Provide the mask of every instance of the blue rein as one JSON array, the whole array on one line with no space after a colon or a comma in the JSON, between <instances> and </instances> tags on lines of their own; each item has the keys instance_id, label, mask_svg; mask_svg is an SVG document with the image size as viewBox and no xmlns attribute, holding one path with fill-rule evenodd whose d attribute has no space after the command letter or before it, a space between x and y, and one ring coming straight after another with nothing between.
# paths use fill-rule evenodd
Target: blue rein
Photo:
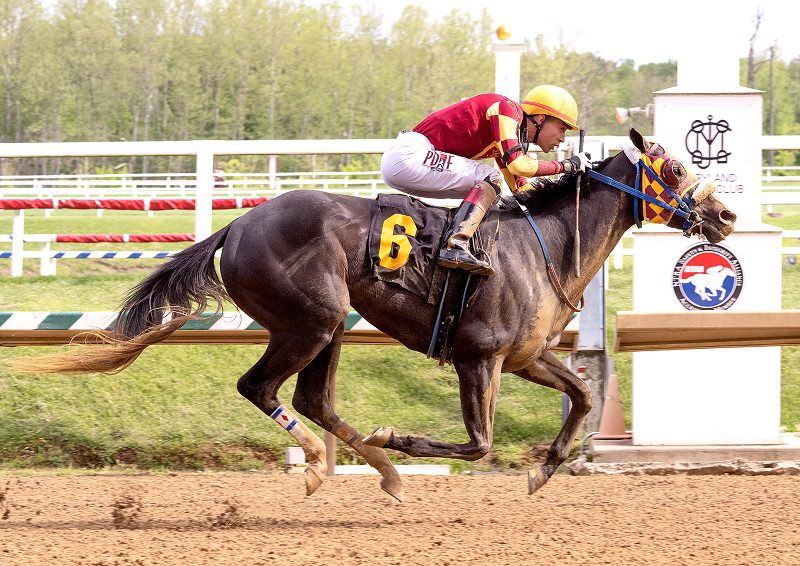
<instances>
[{"instance_id":1,"label":"blue rein","mask_svg":"<svg viewBox=\"0 0 800 566\"><path fill-rule=\"evenodd\" d=\"M665 209L685 220L682 228L685 233L697 223L696 214L692 210L696 203L691 197L681 197L671 190L652 169L640 160L636 165L636 186L641 187L641 175L643 167L677 202L679 207L673 206L655 197L648 195L641 190L630 186L590 169L586 173L589 177L634 196L634 213L637 226L641 228L642 222L639 214L640 206L640 199Z\"/></svg>"}]
</instances>

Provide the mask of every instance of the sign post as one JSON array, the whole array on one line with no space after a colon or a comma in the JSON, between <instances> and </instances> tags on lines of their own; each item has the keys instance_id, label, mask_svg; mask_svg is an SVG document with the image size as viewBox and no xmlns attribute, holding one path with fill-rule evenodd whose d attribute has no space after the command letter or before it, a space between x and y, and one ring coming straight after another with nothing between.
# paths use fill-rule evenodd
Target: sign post
<instances>
[{"instance_id":1,"label":"sign post","mask_svg":"<svg viewBox=\"0 0 800 566\"><path fill-rule=\"evenodd\" d=\"M734 50L720 39L700 58L691 53L678 61L678 86L655 93L654 139L694 169L702 181L712 180L717 187L715 195L738 215L735 233L719 244L683 237L680 232L649 224L634 233L634 312L677 312L687 310L723 310L764 311L781 309L781 230L761 223L760 187L762 92L739 86L739 63ZM780 443L780 349L776 347L652 352L633 353L633 445L702 445L773 444Z\"/></svg>"},{"instance_id":2,"label":"sign post","mask_svg":"<svg viewBox=\"0 0 800 566\"><path fill-rule=\"evenodd\" d=\"M524 43L514 38L512 33L504 26L500 26L496 31L492 47L495 54L495 93L503 95L515 101L519 101L521 92L520 85L520 65L521 55L524 49Z\"/></svg>"}]
</instances>

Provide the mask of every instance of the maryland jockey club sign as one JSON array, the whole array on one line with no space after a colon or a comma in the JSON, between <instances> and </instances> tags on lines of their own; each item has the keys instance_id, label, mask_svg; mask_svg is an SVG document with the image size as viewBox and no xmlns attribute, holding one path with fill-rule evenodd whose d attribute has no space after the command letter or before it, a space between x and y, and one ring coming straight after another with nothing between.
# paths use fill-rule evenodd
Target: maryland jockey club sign
<instances>
[{"instance_id":1,"label":"maryland jockey club sign","mask_svg":"<svg viewBox=\"0 0 800 566\"><path fill-rule=\"evenodd\" d=\"M690 248L680 256L674 268L672 276L672 285L675 295L682 306L689 310L727 310L735 303L742 289L743 278L742 269L739 261L731 251L721 245L705 243L701 243Z\"/></svg>"},{"instance_id":2,"label":"maryland jockey club sign","mask_svg":"<svg viewBox=\"0 0 800 566\"><path fill-rule=\"evenodd\" d=\"M730 152L725 150L725 134L732 129L726 120L713 121L713 116L709 115L707 121L694 120L685 140L686 149L691 156L692 164L702 169L707 169L711 162L727 163Z\"/></svg>"},{"instance_id":3,"label":"maryland jockey club sign","mask_svg":"<svg viewBox=\"0 0 800 566\"><path fill-rule=\"evenodd\" d=\"M677 85L654 93L654 140L676 150L674 155L695 172L701 183L712 181L716 188L715 196L737 215L736 230L722 245L703 242L689 243L678 235L650 225L634 232L634 259L633 310L641 313L690 312L700 318L716 310L767 312L781 309L781 229L762 223L762 91L740 86L739 59L731 45L737 39L726 36L709 47L702 58L687 50L678 62ZM692 371L675 372L674 351L635 352L632 356L633 445L727 445L780 443L780 348L745 347L681 351L681 358ZM725 403L708 403L708 399L717 397L724 391Z\"/></svg>"},{"instance_id":4,"label":"maryland jockey club sign","mask_svg":"<svg viewBox=\"0 0 800 566\"><path fill-rule=\"evenodd\" d=\"M709 179L715 183L717 193L735 194L744 192L744 185L735 171L729 164L729 159L733 153L726 148L726 134L733 131L727 119L714 119L713 115L708 115L705 120L696 119L691 124L685 136L685 148L689 155L693 166L698 169L697 175L701 183ZM709 172L705 170L714 165L715 172Z\"/></svg>"}]
</instances>

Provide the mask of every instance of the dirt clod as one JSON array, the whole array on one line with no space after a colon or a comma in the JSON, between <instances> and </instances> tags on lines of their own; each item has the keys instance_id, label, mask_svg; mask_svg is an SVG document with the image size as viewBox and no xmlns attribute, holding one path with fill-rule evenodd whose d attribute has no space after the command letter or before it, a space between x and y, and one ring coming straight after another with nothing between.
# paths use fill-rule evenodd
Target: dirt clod
<instances>
[{"instance_id":1,"label":"dirt clod","mask_svg":"<svg viewBox=\"0 0 800 566\"><path fill-rule=\"evenodd\" d=\"M235 498L224 500L225 509L220 514L215 517L210 519L211 528L218 528L222 529L231 528L236 528L244 526L247 521L242 511L241 505Z\"/></svg>"},{"instance_id":2,"label":"dirt clod","mask_svg":"<svg viewBox=\"0 0 800 566\"><path fill-rule=\"evenodd\" d=\"M0 520L7 520L10 516L11 512L7 496L11 481L9 479L4 487L0 487Z\"/></svg>"},{"instance_id":3,"label":"dirt clod","mask_svg":"<svg viewBox=\"0 0 800 566\"><path fill-rule=\"evenodd\" d=\"M130 495L125 495L113 502L112 509L113 526L118 529L133 529L137 527L142 509L142 505L140 500L134 496Z\"/></svg>"}]
</instances>

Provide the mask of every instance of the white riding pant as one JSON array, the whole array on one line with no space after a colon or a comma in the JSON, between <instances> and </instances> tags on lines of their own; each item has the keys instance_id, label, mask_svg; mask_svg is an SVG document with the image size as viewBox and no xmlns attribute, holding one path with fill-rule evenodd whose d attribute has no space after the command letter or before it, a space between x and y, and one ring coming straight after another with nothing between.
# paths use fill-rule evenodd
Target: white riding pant
<instances>
[{"instance_id":1,"label":"white riding pant","mask_svg":"<svg viewBox=\"0 0 800 566\"><path fill-rule=\"evenodd\" d=\"M401 132L383 155L381 161L381 173L387 185L395 189L414 196L426 198L464 198L468 192L477 182L490 177L496 185L500 185L502 177L499 171L488 164L456 155L436 150L430 141L423 135L413 131Z\"/></svg>"}]
</instances>

